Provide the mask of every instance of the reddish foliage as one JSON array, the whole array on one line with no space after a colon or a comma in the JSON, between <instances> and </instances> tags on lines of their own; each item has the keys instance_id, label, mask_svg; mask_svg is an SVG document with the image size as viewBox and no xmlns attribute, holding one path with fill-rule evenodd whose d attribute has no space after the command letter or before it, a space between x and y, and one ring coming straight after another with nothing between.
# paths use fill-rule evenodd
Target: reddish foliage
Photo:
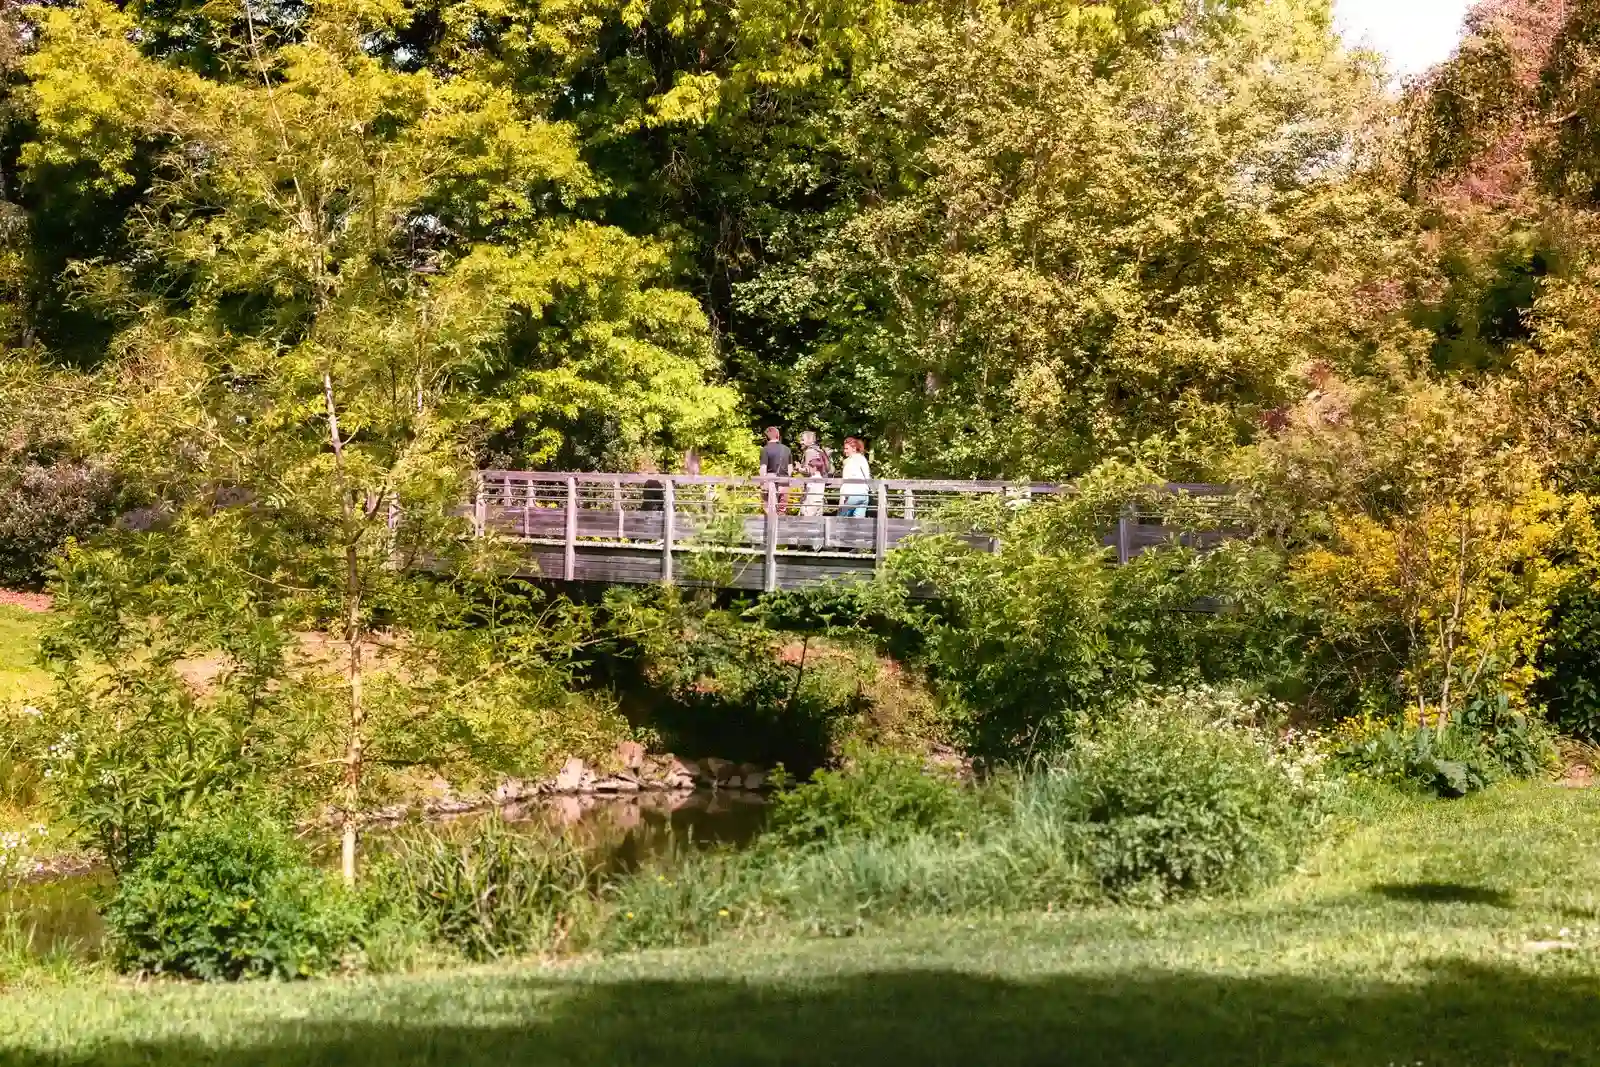
<instances>
[{"instance_id":1,"label":"reddish foliage","mask_svg":"<svg viewBox=\"0 0 1600 1067\"><path fill-rule=\"evenodd\" d=\"M1454 97L1434 109L1436 120L1460 123L1462 128L1441 130L1446 140L1477 142L1468 159L1459 159L1437 176L1430 190L1436 201L1466 206L1496 206L1516 203L1532 188L1531 155L1542 124L1537 102L1540 84L1559 38L1577 6L1564 0L1481 0L1467 15L1463 41L1454 57L1419 80L1412 90L1423 98Z\"/></svg>"}]
</instances>

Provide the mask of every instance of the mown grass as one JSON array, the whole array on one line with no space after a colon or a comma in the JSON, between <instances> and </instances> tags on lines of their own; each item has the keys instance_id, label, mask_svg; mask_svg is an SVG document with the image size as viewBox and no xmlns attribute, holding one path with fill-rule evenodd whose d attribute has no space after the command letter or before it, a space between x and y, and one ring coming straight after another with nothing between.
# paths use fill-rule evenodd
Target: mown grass
<instances>
[{"instance_id":1,"label":"mown grass","mask_svg":"<svg viewBox=\"0 0 1600 1067\"><path fill-rule=\"evenodd\" d=\"M390 978L240 987L110 986L99 980L0 997L0 1060L10 1067L211 1064L250 1065L729 1064L1068 1064L1501 1065L1588 1064L1600 1052L1600 795L1545 786L1507 787L1454 804L1383 797L1285 883L1251 899L1193 903L1158 911L1112 908L982 921L919 921L845 939L740 942L550 965L497 966Z\"/></svg>"},{"instance_id":2,"label":"mown grass","mask_svg":"<svg viewBox=\"0 0 1600 1067\"><path fill-rule=\"evenodd\" d=\"M43 691L49 684L49 675L38 667L35 660L39 633L47 617L41 613L27 611L0 603L0 703L26 699Z\"/></svg>"}]
</instances>

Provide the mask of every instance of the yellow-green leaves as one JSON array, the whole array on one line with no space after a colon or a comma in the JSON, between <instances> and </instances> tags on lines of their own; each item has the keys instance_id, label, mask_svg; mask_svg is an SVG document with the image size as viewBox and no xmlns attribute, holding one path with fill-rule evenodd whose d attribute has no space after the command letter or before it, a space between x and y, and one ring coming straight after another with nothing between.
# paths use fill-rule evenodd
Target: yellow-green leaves
<instances>
[{"instance_id":1,"label":"yellow-green leaves","mask_svg":"<svg viewBox=\"0 0 1600 1067\"><path fill-rule=\"evenodd\" d=\"M83 172L92 189L106 194L136 181L133 168L138 143L158 117L155 113L166 71L145 61L137 46L133 21L99 0L91 0L78 8L40 10L40 34L45 45L23 65L30 78L30 103L38 120L39 136L23 148L22 164L34 174L47 170L55 181L61 173Z\"/></svg>"}]
</instances>

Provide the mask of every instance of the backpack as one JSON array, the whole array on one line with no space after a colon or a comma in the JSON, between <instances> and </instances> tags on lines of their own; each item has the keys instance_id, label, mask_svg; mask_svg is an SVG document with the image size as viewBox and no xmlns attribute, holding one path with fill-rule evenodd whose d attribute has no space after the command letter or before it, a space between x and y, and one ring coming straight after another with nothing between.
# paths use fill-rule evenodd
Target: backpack
<instances>
[{"instance_id":1,"label":"backpack","mask_svg":"<svg viewBox=\"0 0 1600 1067\"><path fill-rule=\"evenodd\" d=\"M834 462L830 450L825 446L819 444L806 447L802 458L804 466L808 469L812 455L819 455L823 458L825 465L825 475L831 477L835 472Z\"/></svg>"}]
</instances>

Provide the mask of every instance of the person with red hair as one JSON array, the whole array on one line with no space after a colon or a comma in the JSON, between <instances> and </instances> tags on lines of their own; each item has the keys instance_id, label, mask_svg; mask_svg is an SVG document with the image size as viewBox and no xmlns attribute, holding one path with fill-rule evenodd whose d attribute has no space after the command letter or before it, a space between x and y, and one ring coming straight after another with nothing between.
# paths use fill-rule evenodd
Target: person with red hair
<instances>
[{"instance_id":1,"label":"person with red hair","mask_svg":"<svg viewBox=\"0 0 1600 1067\"><path fill-rule=\"evenodd\" d=\"M845 480L840 489L841 505L839 515L847 517L866 518L869 496L871 473L864 443L859 437L851 436L845 439L843 447L844 457L842 475Z\"/></svg>"}]
</instances>

